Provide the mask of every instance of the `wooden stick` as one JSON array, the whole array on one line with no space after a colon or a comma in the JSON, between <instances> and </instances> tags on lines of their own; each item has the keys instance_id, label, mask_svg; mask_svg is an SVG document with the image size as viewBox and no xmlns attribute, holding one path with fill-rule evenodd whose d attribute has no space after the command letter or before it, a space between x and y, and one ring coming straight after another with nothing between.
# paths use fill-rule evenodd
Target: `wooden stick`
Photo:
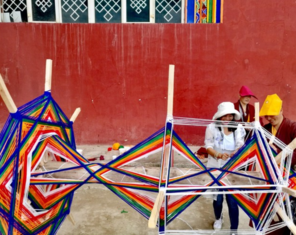
<instances>
[{"instance_id":1,"label":"wooden stick","mask_svg":"<svg viewBox=\"0 0 296 235\"><path fill-rule=\"evenodd\" d=\"M169 65L169 75L168 88L168 92L167 109L167 117L173 117L173 102L174 86L174 72L175 66L173 65Z\"/></svg>"},{"instance_id":2,"label":"wooden stick","mask_svg":"<svg viewBox=\"0 0 296 235\"><path fill-rule=\"evenodd\" d=\"M67 217L75 227L76 224L75 221L71 213L72 212L70 212Z\"/></svg>"},{"instance_id":3,"label":"wooden stick","mask_svg":"<svg viewBox=\"0 0 296 235\"><path fill-rule=\"evenodd\" d=\"M170 149L170 147L167 143L164 147L164 152L162 157L162 161L161 178L162 182L163 180L166 181L167 177L167 176L169 165L170 153L169 155Z\"/></svg>"},{"instance_id":4,"label":"wooden stick","mask_svg":"<svg viewBox=\"0 0 296 235\"><path fill-rule=\"evenodd\" d=\"M76 109L70 119L71 122L74 122L81 111L81 108L76 108Z\"/></svg>"},{"instance_id":5,"label":"wooden stick","mask_svg":"<svg viewBox=\"0 0 296 235\"><path fill-rule=\"evenodd\" d=\"M7 108L10 113L15 113L17 112L17 108L7 88L1 75L0 73L0 94Z\"/></svg>"},{"instance_id":6,"label":"wooden stick","mask_svg":"<svg viewBox=\"0 0 296 235\"><path fill-rule=\"evenodd\" d=\"M89 11L88 14L88 18L89 22L87 23L95 23L95 11ZM95 0L89 0L88 3L88 9L95 9Z\"/></svg>"},{"instance_id":7,"label":"wooden stick","mask_svg":"<svg viewBox=\"0 0 296 235\"><path fill-rule=\"evenodd\" d=\"M278 204L279 203L275 203L275 210L276 210L278 214L286 224L287 226L294 235L296 235L296 227L292 220L290 219Z\"/></svg>"},{"instance_id":8,"label":"wooden stick","mask_svg":"<svg viewBox=\"0 0 296 235\"><path fill-rule=\"evenodd\" d=\"M27 1L27 12L28 22L33 22L32 9L32 1Z\"/></svg>"},{"instance_id":9,"label":"wooden stick","mask_svg":"<svg viewBox=\"0 0 296 235\"><path fill-rule=\"evenodd\" d=\"M275 139L275 137L276 136L272 135L268 143L270 145L272 145Z\"/></svg>"},{"instance_id":10,"label":"wooden stick","mask_svg":"<svg viewBox=\"0 0 296 235\"><path fill-rule=\"evenodd\" d=\"M255 122L257 122L258 124L259 120L259 113L260 111L259 106L259 102L257 102L254 104L255 108ZM260 166L258 162L256 160L256 166L255 171L258 172L259 172Z\"/></svg>"},{"instance_id":11,"label":"wooden stick","mask_svg":"<svg viewBox=\"0 0 296 235\"><path fill-rule=\"evenodd\" d=\"M290 144L286 146L284 150L287 149L289 149L294 150L296 147L296 137ZM283 151L282 151L275 157L276 163L280 164L279 163L281 162L281 158L284 157L284 158L287 157L282 155Z\"/></svg>"},{"instance_id":12,"label":"wooden stick","mask_svg":"<svg viewBox=\"0 0 296 235\"><path fill-rule=\"evenodd\" d=\"M51 91L51 87L52 73L52 61L51 59L47 59L46 62L46 66L45 81L45 91Z\"/></svg>"},{"instance_id":13,"label":"wooden stick","mask_svg":"<svg viewBox=\"0 0 296 235\"><path fill-rule=\"evenodd\" d=\"M158 217L160 212L161 206L163 202L164 198L164 191L160 191L158 194L152 210L151 213L151 215L148 222L148 228L155 228L156 226Z\"/></svg>"},{"instance_id":14,"label":"wooden stick","mask_svg":"<svg viewBox=\"0 0 296 235\"><path fill-rule=\"evenodd\" d=\"M62 23L62 10L61 12L62 7L61 0L58 0L54 2L56 3L55 6L56 22L57 23Z\"/></svg>"},{"instance_id":15,"label":"wooden stick","mask_svg":"<svg viewBox=\"0 0 296 235\"><path fill-rule=\"evenodd\" d=\"M282 191L294 197L296 197L296 190L286 187L282 187Z\"/></svg>"},{"instance_id":16,"label":"wooden stick","mask_svg":"<svg viewBox=\"0 0 296 235\"><path fill-rule=\"evenodd\" d=\"M257 102L254 104L255 108L255 121L258 122L259 122L259 112L260 114L259 106L259 102Z\"/></svg>"}]
</instances>

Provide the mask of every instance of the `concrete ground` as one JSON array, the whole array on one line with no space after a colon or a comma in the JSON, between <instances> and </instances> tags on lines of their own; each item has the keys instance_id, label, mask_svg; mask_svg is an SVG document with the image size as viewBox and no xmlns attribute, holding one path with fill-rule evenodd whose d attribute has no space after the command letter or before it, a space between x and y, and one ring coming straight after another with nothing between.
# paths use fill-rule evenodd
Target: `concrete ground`
<instances>
[{"instance_id":1,"label":"concrete ground","mask_svg":"<svg viewBox=\"0 0 296 235\"><path fill-rule=\"evenodd\" d=\"M71 223L70 219L66 219L59 230L58 235L110 235L121 234L154 235L158 234L158 229L148 229L148 220L133 209L104 186L99 185L85 185L76 191L71 210L72 217L74 218L75 224ZM214 217L212 205L212 199L206 198L202 196L190 206L167 227L168 230L183 230L180 234L184 234L185 231L196 230L205 230L193 234L229 234L229 232L216 232L212 228ZM83 150L83 156L89 159L98 158L94 161L103 163L110 161L114 156L119 155L119 151L108 151L108 146L96 146L82 145L77 148ZM244 230L249 229L249 219L244 212L240 210L240 220L239 229ZM224 215L224 222L223 229L229 229L228 207L224 201L223 213ZM199 148L191 147L192 151L194 152ZM99 160L100 155L104 156L104 160ZM252 232L247 234L254 234Z\"/></svg>"}]
</instances>

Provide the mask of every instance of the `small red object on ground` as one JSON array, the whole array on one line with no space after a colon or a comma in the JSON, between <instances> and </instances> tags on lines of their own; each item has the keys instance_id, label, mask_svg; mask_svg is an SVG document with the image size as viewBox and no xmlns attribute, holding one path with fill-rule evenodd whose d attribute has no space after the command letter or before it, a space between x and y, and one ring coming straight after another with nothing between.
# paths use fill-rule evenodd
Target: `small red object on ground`
<instances>
[{"instance_id":1,"label":"small red object on ground","mask_svg":"<svg viewBox=\"0 0 296 235\"><path fill-rule=\"evenodd\" d=\"M108 151L111 151L112 149L112 147L110 147L109 146Z\"/></svg>"},{"instance_id":2,"label":"small red object on ground","mask_svg":"<svg viewBox=\"0 0 296 235\"><path fill-rule=\"evenodd\" d=\"M104 160L104 156L102 154L99 159L102 160Z\"/></svg>"}]
</instances>

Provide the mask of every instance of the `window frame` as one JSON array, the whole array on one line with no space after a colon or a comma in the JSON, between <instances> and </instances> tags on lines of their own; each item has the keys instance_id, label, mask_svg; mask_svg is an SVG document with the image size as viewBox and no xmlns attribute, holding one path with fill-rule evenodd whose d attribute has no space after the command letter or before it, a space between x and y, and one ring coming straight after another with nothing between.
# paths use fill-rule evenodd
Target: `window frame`
<instances>
[{"instance_id":1,"label":"window frame","mask_svg":"<svg viewBox=\"0 0 296 235\"><path fill-rule=\"evenodd\" d=\"M33 13L33 4L35 4L34 0L26 0L27 22L32 23L65 23L63 22L62 13L63 9L62 8L62 0L54 0L55 6L54 13L55 11L55 21L46 21L34 20ZM156 18L156 0L149 0L149 21L145 22L128 22L127 19L127 0L121 0L121 22L119 23L133 24L133 23L137 24L141 23L142 24L154 24L156 21L155 16ZM107 22L96 22L96 14L95 1L97 0L87 0L88 16L88 22L86 23L109 23ZM186 0L181 0L181 22L179 23L186 23L186 18L185 20L186 15L186 11L185 7L187 7L187 3L186 5L185 2ZM4 16L3 1L5 0L0 0L0 9L2 12L0 11L0 22L4 22Z\"/></svg>"}]
</instances>

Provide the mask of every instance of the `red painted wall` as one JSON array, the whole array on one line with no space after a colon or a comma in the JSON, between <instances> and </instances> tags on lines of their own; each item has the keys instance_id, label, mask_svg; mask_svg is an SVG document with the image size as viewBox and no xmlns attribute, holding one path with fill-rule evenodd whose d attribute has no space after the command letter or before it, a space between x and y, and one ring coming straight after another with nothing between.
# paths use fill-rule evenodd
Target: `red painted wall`
<instances>
[{"instance_id":1,"label":"red painted wall","mask_svg":"<svg viewBox=\"0 0 296 235\"><path fill-rule=\"evenodd\" d=\"M284 100L284 115L296 121L296 111L295 107L296 93L295 77L296 73L296 1L286 0L284 4L276 0L224 0L224 24L188 24L50 24L28 23L0 23L0 71L17 106L21 105L44 93L45 60L53 59L52 94L69 118L77 107L81 107L82 111L74 125L77 144L95 144L119 142L123 144L136 144L165 125L167 101L168 68L169 64L175 64L174 116L212 118L218 104L223 101L237 101L238 91L242 85L248 85L262 103L268 94L276 93ZM187 128L188 132L181 130L187 144L203 144L204 129ZM0 124L2 127L9 113L1 99L0 104Z\"/></svg>"}]
</instances>

